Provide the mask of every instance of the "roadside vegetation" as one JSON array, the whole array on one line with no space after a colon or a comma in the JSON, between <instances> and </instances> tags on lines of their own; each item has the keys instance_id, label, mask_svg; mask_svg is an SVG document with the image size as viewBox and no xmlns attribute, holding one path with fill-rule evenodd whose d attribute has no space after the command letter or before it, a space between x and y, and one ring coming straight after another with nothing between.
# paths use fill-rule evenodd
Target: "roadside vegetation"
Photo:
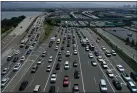
<instances>
[{"instance_id":1,"label":"roadside vegetation","mask_svg":"<svg viewBox=\"0 0 137 93\"><path fill-rule=\"evenodd\" d=\"M44 24L44 31L42 37L40 39L40 43L44 43L42 42L44 41L49 37L53 30L54 26L50 25L52 24L47 21L45 21Z\"/></svg>"},{"instance_id":2,"label":"roadside vegetation","mask_svg":"<svg viewBox=\"0 0 137 93\"><path fill-rule=\"evenodd\" d=\"M22 20L26 18L23 14L22 16L17 17L13 17L10 19L6 19L6 18L1 21L1 34L2 34L11 29L16 27Z\"/></svg>"}]
</instances>

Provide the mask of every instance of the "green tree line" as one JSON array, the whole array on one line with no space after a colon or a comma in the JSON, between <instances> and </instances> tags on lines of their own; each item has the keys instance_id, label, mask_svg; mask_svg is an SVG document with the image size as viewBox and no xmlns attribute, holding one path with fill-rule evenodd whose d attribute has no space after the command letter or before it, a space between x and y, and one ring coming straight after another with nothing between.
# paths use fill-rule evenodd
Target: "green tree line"
<instances>
[{"instance_id":1,"label":"green tree line","mask_svg":"<svg viewBox=\"0 0 137 93\"><path fill-rule=\"evenodd\" d=\"M13 17L10 19L6 19L6 18L2 20L1 21L1 29L2 27L1 33L4 33L10 29L10 28L15 27L24 19L27 18L23 15L18 17Z\"/></svg>"}]
</instances>

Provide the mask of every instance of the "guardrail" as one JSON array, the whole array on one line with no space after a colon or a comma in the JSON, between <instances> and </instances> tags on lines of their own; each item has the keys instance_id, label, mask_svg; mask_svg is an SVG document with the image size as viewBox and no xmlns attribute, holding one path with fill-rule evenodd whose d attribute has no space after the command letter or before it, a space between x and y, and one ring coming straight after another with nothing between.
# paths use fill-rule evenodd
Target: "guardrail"
<instances>
[{"instance_id":1,"label":"guardrail","mask_svg":"<svg viewBox=\"0 0 137 93\"><path fill-rule=\"evenodd\" d=\"M92 28L90 29L95 32L97 34L110 45L110 46L114 48L115 50L124 61L135 71L137 72L137 62L127 55L122 49L117 46L107 38L101 34L96 31L96 29Z\"/></svg>"}]
</instances>

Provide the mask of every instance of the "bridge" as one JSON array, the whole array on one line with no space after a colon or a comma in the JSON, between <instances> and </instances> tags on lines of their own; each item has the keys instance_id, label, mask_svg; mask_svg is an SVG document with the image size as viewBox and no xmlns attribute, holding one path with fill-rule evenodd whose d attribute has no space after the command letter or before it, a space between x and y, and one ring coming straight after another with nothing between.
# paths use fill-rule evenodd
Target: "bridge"
<instances>
[{"instance_id":1,"label":"bridge","mask_svg":"<svg viewBox=\"0 0 137 93\"><path fill-rule=\"evenodd\" d=\"M86 18L46 18L50 20L61 21L90 21L88 22L93 21L120 21L125 20L129 20L131 19L123 18L102 18L98 19Z\"/></svg>"}]
</instances>

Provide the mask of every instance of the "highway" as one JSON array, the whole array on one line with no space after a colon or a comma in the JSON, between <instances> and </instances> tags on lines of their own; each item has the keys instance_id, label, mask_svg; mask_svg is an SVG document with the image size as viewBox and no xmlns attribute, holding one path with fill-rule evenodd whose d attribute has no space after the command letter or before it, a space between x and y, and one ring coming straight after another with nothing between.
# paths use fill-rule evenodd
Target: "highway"
<instances>
[{"instance_id":1,"label":"highway","mask_svg":"<svg viewBox=\"0 0 137 93\"><path fill-rule=\"evenodd\" d=\"M100 80L103 79L106 81L107 87L107 92L110 93L122 92L125 93L130 93L130 91L127 87L127 83L121 76L121 74L116 67L118 64L122 65L127 73L130 74L131 70L133 72L132 67L131 69L118 54L115 56L107 57L101 47L103 46L107 49L111 51L113 48L108 45L105 41L89 28L64 27L60 26L61 27L56 27L47 40L46 40L41 44L38 42L41 35L44 30L42 26L45 16L40 16L35 22L31 29L30 30L27 34L26 37L30 34L34 26L38 26L38 28L34 30L34 31L26 45L30 45L30 46L34 43L36 38L38 39L35 44L33 49L29 55L26 55L26 52L30 49L19 48L19 44L14 48L18 49L20 52L19 56L18 54L19 59L23 56L24 55L26 60L22 63L19 60L15 63L11 61L7 62L6 58L2 59L3 63L2 68L9 67L10 70L9 70L7 74L2 76L2 79L6 77L10 77L10 80L2 90L2 92L33 92L34 89L36 85L40 85L40 89L39 92L49 92L49 90L51 86L55 86L55 92L59 93L61 92L65 93L69 92L73 92L73 88L74 84L78 84L79 88L79 92L100 92ZM106 61L108 67L112 72L114 74L114 78L115 78L120 82L122 86L122 90L117 90L114 86L112 82L113 79L108 77L106 73L106 69L103 68L101 64L97 59L97 55L96 57L94 53L96 49L98 51L100 56ZM85 47L82 46L81 41L79 34L83 39L84 35L89 41L89 46L94 45L95 49L94 51L87 51L86 52ZM69 82L68 87L63 87L63 80L65 75L69 76L68 77ZM35 73L31 73L32 69L34 65L37 65L37 63L41 58L42 60L41 64L38 65L38 68ZM21 84L24 81L28 81L28 85L26 86L24 90L20 91L19 89ZM21 66L19 70L17 72L13 72L13 69L16 63L20 63L21 63ZM56 81L55 83L51 83L51 77L53 73L56 73ZM53 38L56 34L57 35L55 40L51 47L49 47L49 44L52 36ZM79 70L80 78L76 79L74 77L74 73L77 69L78 72ZM66 60L67 61L69 62L69 69L67 70L64 69ZM94 60L97 64L97 66L93 66L90 60ZM51 65L51 69L49 73L46 70L48 65ZM75 56L74 53L74 44L76 45L75 50L77 50L77 54ZM78 66L74 68L73 63L75 61L76 61ZM69 22L65 24L68 24L75 25L76 22ZM56 66L59 62L60 68L56 71ZM46 56L44 57L41 56L44 51L46 51ZM89 53L92 53L93 57L94 58L89 58ZM49 59L52 55L53 58L51 63L50 64ZM70 51L70 56L66 56L67 51ZM62 57L62 61L57 61L60 56ZM59 38L61 39L60 43L58 45L57 43ZM40 34L39 38L37 38L37 34ZM100 38L99 42L97 42L97 38ZM56 46L58 46L58 50L55 50ZM68 41L70 42L70 46L68 46ZM70 39L68 39L68 35L70 35ZM61 47L64 47L64 50L61 49ZM59 55L59 52L61 52L61 55ZM136 84L132 79L130 80L132 81ZM65 41L64 37L66 37Z\"/></svg>"}]
</instances>

